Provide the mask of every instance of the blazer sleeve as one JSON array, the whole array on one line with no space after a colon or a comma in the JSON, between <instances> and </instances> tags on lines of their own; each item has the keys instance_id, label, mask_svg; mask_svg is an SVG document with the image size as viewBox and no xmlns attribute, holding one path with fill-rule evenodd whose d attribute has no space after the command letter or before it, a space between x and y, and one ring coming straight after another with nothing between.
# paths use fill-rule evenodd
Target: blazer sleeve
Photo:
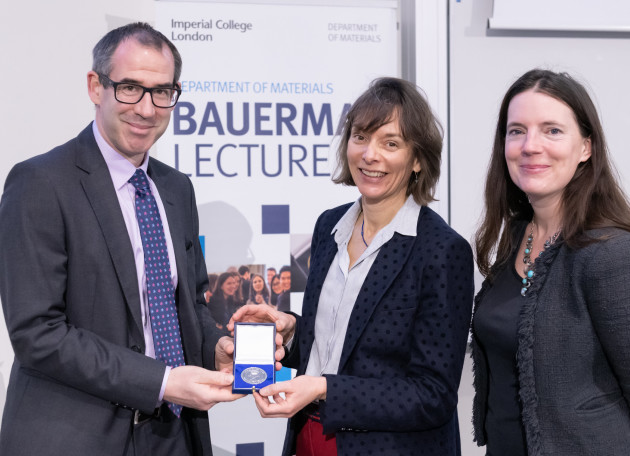
<instances>
[{"instance_id":1,"label":"blazer sleeve","mask_svg":"<svg viewBox=\"0 0 630 456\"><path fill-rule=\"evenodd\" d=\"M341 430L355 430L405 432L421 431L438 427L449 421L456 409L458 389L462 371L473 300L473 267L472 252L467 242L451 230L443 235L419 241L424 243L433 242L437 247L430 250L430 258L423 262L423 257L429 256L429 251L415 251L411 253L412 271L418 287L416 309L407 319L384 311L371 324L380 326L361 339L361 363L370 366L370 376L327 375L327 397L322 413L322 422L325 433ZM388 359L388 345L403 347L397 353L407 353L408 358ZM397 328L408 324L410 330L398 332ZM402 274L411 274L408 268ZM381 309L387 302L380 302Z\"/></svg>"},{"instance_id":2,"label":"blazer sleeve","mask_svg":"<svg viewBox=\"0 0 630 456\"><path fill-rule=\"evenodd\" d=\"M630 233L624 232L618 233L610 238L593 245L594 250L591 261L587 265L583 281L586 292L586 298L590 316L598 338L619 384L626 402L630 407L630 261L628 261L628 252L630 252Z\"/></svg>"},{"instance_id":3,"label":"blazer sleeve","mask_svg":"<svg viewBox=\"0 0 630 456\"><path fill-rule=\"evenodd\" d=\"M69 286L77 287L82 284L69 283L68 267L82 268L78 255L69 256L66 222L77 214L63 214L56 190L42 166L35 167L26 162L15 166L7 178L0 208L0 296L11 342L20 367L36 375L44 377L114 403L146 411L154 410L165 370L164 364L121 345L113 343L101 335L69 323L66 312L66 298ZM121 331L128 331L121 318Z\"/></svg>"},{"instance_id":4,"label":"blazer sleeve","mask_svg":"<svg viewBox=\"0 0 630 456\"><path fill-rule=\"evenodd\" d=\"M300 337L302 320L301 316L296 314L293 312L284 312L292 315L296 318L296 322L295 329L290 350L285 344L285 355L282 361L282 366L289 368L298 369L300 364L300 346L298 342Z\"/></svg>"}]
</instances>

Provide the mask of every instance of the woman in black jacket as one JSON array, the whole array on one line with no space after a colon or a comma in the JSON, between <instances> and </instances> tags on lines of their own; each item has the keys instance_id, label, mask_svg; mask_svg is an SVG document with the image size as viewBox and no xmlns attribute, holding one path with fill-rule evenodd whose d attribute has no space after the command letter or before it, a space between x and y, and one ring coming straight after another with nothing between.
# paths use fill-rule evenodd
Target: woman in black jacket
<instances>
[{"instance_id":1,"label":"woman in black jacket","mask_svg":"<svg viewBox=\"0 0 630 456\"><path fill-rule=\"evenodd\" d=\"M521 76L509 89L500 108L493 150L486 182L484 219L476 237L477 264L486 278L476 299L472 330L472 345L476 391L473 414L475 439L479 445L487 445L487 456L550 455L558 456L627 455L630 450L630 277L630 207L614 177L597 111L583 86L566 74L534 69Z\"/></svg>"}]
</instances>

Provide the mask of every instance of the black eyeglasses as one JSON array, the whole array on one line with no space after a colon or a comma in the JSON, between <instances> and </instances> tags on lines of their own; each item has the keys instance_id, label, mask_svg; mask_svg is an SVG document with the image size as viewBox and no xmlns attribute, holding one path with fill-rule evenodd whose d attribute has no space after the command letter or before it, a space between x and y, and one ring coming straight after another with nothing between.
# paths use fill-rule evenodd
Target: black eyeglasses
<instances>
[{"instance_id":1,"label":"black eyeglasses","mask_svg":"<svg viewBox=\"0 0 630 456\"><path fill-rule=\"evenodd\" d=\"M149 92L153 105L160 108L168 108L172 107L176 104L181 93L181 89L177 87L160 87L148 88L138 84L125 82L115 82L105 75L99 74L99 78L104 81L113 86L114 90L115 98L118 102L126 104L136 104L141 101L145 94Z\"/></svg>"}]
</instances>

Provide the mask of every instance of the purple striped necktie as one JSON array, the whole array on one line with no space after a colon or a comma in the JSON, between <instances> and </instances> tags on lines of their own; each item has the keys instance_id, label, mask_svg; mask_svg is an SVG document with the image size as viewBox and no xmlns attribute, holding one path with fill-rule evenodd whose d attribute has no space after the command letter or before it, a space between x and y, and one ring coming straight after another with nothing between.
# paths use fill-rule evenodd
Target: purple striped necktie
<instances>
[{"instance_id":1,"label":"purple striped necktie","mask_svg":"<svg viewBox=\"0 0 630 456\"><path fill-rule=\"evenodd\" d=\"M141 236L144 253L147 294L156 359L160 360L174 368L185 364L175 299L175 295L171 277L171 272L166 241L158 208L147 178L143 170L137 169L129 182L136 188L135 197L135 208ZM177 417L181 415L182 406L167 401L168 406Z\"/></svg>"}]
</instances>

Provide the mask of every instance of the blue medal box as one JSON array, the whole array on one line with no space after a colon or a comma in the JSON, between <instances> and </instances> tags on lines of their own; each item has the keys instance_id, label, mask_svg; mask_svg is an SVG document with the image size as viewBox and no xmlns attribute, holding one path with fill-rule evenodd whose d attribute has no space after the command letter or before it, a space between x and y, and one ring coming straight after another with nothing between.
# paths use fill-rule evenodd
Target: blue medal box
<instances>
[{"instance_id":1,"label":"blue medal box","mask_svg":"<svg viewBox=\"0 0 630 456\"><path fill-rule=\"evenodd\" d=\"M248 394L267 386L275 383L275 337L276 329L274 323L236 323L234 333L234 382L232 392L239 394Z\"/></svg>"}]
</instances>

